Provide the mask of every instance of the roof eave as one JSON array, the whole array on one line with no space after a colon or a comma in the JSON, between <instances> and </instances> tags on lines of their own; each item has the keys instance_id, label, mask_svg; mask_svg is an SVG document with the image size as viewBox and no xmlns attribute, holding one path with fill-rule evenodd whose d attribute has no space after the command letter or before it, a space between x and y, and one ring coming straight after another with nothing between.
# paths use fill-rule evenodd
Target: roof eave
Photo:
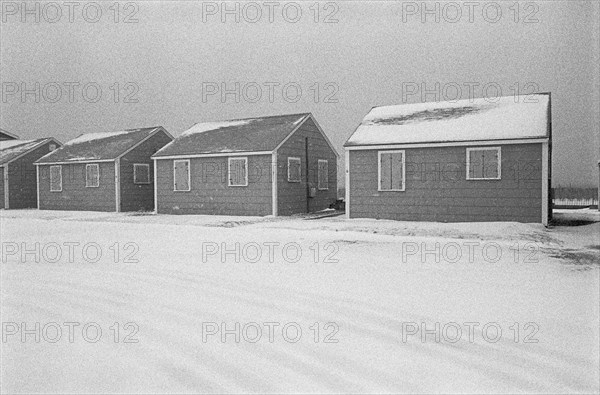
<instances>
[{"instance_id":1,"label":"roof eave","mask_svg":"<svg viewBox=\"0 0 600 395\"><path fill-rule=\"evenodd\" d=\"M157 156L156 154L152 155L150 159L154 160L184 159L193 158L219 157L238 156L245 156L268 155L272 155L276 150L272 150L270 151L239 151L227 152L211 153L189 154L162 155Z\"/></svg>"},{"instance_id":2,"label":"roof eave","mask_svg":"<svg viewBox=\"0 0 600 395\"><path fill-rule=\"evenodd\" d=\"M91 159L87 160L69 161L44 162L41 163L37 161L33 163L35 166L52 165L57 165L78 164L99 163L103 163L114 162L118 159L114 158L116 159Z\"/></svg>"},{"instance_id":3,"label":"roof eave","mask_svg":"<svg viewBox=\"0 0 600 395\"><path fill-rule=\"evenodd\" d=\"M40 162L41 160L54 154L56 152L51 152L45 155L33 164L36 165L43 165L74 164L97 163L113 162L119 159L156 134L161 131L165 133L169 137L173 140L173 136L161 126L155 126L152 130L148 135L141 140L130 147L117 156L113 158L95 159L90 159L74 161L62 160L64 161L44 162Z\"/></svg>"},{"instance_id":4,"label":"roof eave","mask_svg":"<svg viewBox=\"0 0 600 395\"><path fill-rule=\"evenodd\" d=\"M17 135L7 131L3 129L0 129L0 133L2 133L8 136L13 138L14 139L19 139L21 138Z\"/></svg>"},{"instance_id":5,"label":"roof eave","mask_svg":"<svg viewBox=\"0 0 600 395\"><path fill-rule=\"evenodd\" d=\"M309 113L309 115L312 120L332 150L338 159L340 158L340 155L335 148L333 144L330 140L327 135L316 120L312 113Z\"/></svg>"},{"instance_id":6,"label":"roof eave","mask_svg":"<svg viewBox=\"0 0 600 395\"><path fill-rule=\"evenodd\" d=\"M130 152L149 139L158 133L162 131L163 132L169 137L170 137L172 142L175 138L161 126L158 126L154 128L154 129L150 134L134 145L126 150L115 158L114 160L120 159L121 158Z\"/></svg>"},{"instance_id":7,"label":"roof eave","mask_svg":"<svg viewBox=\"0 0 600 395\"><path fill-rule=\"evenodd\" d=\"M62 143L54 138L50 137L51 138L45 138L33 147L10 160L2 163L2 166L7 165L14 161L19 159L25 155L45 144L48 142L53 141L57 143L58 144L62 145Z\"/></svg>"},{"instance_id":8,"label":"roof eave","mask_svg":"<svg viewBox=\"0 0 600 395\"><path fill-rule=\"evenodd\" d=\"M412 142L386 143L385 142L369 144L344 144L344 149L359 148L368 149L372 147L387 146L401 146L405 147L414 146L437 146L441 145L450 146L458 146L484 144L503 144L501 143L509 144L521 143L523 144L540 142L549 140L549 136L545 135L545 136L521 138L503 139L470 140L450 141L434 141Z\"/></svg>"},{"instance_id":9,"label":"roof eave","mask_svg":"<svg viewBox=\"0 0 600 395\"><path fill-rule=\"evenodd\" d=\"M174 143L176 139L163 147L150 157L153 159L162 159L185 158L199 157L224 156L255 155L263 155L272 154L278 150L304 123L307 119L311 118L319 130L324 136L327 142L338 158L339 155L315 119L312 113L299 113L297 114L289 114L289 116L295 115L302 116L296 126L288 132L286 136L276 147L271 150L257 151L243 151L221 152L209 152L189 154L182 154L178 153L163 155L160 151L167 151L170 145ZM247 118L243 119L237 119L232 121L252 119L257 119L255 118Z\"/></svg>"}]
</instances>

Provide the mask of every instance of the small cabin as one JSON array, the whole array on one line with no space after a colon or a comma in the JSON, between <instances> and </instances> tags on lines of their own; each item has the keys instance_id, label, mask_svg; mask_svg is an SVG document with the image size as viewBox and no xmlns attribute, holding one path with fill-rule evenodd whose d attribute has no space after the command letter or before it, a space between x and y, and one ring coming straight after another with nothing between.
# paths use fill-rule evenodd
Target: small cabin
<instances>
[{"instance_id":1,"label":"small cabin","mask_svg":"<svg viewBox=\"0 0 600 395\"><path fill-rule=\"evenodd\" d=\"M550 183L551 165L551 106L550 93L488 99L474 99L451 102L434 102L376 107L371 110L345 144L346 180L346 214L348 218L371 218L410 221L461 222L494 221L537 222L546 225L551 217Z\"/></svg>"},{"instance_id":2,"label":"small cabin","mask_svg":"<svg viewBox=\"0 0 600 395\"><path fill-rule=\"evenodd\" d=\"M42 138L30 140L6 139L0 141L0 168L2 175L0 181L0 208L10 209L37 208L37 189L36 170L34 162L45 155L57 149L62 144L53 138Z\"/></svg>"},{"instance_id":3,"label":"small cabin","mask_svg":"<svg viewBox=\"0 0 600 395\"><path fill-rule=\"evenodd\" d=\"M154 211L154 180L151 156L174 139L164 128L159 126L114 132L105 132L84 134L66 143L59 149L39 159L36 163L38 176L39 208L46 210L110 211Z\"/></svg>"},{"instance_id":4,"label":"small cabin","mask_svg":"<svg viewBox=\"0 0 600 395\"><path fill-rule=\"evenodd\" d=\"M153 155L155 170L155 190L158 213L183 214L254 215L287 215L320 211L329 207L337 198L337 154L330 141L311 113L198 123Z\"/></svg>"}]
</instances>

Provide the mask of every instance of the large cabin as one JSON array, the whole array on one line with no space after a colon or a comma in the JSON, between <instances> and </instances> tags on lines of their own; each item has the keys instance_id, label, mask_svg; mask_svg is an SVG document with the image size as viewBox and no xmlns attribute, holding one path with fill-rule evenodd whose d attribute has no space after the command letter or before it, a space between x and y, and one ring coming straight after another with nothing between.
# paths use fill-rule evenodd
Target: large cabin
<instances>
[{"instance_id":1,"label":"large cabin","mask_svg":"<svg viewBox=\"0 0 600 395\"><path fill-rule=\"evenodd\" d=\"M437 102L375 107L366 116L345 144L346 166L346 214L348 218L371 218L410 221L462 222L495 221L537 222L546 225L551 217L550 183L551 167L551 121L550 94L533 95L443 102Z\"/></svg>"}]
</instances>

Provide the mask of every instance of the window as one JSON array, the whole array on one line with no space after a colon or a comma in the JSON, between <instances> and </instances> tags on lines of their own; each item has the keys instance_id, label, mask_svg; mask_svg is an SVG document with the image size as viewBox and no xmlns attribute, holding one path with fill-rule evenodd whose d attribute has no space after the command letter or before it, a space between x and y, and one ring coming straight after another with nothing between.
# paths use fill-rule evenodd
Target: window
<instances>
[{"instance_id":1,"label":"window","mask_svg":"<svg viewBox=\"0 0 600 395\"><path fill-rule=\"evenodd\" d=\"M229 158L228 164L229 170L228 172L229 186L248 186L247 157L241 158Z\"/></svg>"},{"instance_id":2,"label":"window","mask_svg":"<svg viewBox=\"0 0 600 395\"><path fill-rule=\"evenodd\" d=\"M51 152L55 150L56 150L56 144L49 144L49 151Z\"/></svg>"},{"instance_id":3,"label":"window","mask_svg":"<svg viewBox=\"0 0 600 395\"><path fill-rule=\"evenodd\" d=\"M318 189L321 190L327 190L328 188L328 161L326 160L318 160Z\"/></svg>"},{"instance_id":4,"label":"window","mask_svg":"<svg viewBox=\"0 0 600 395\"><path fill-rule=\"evenodd\" d=\"M499 180L501 177L501 151L500 147L488 147L484 148L466 148L466 180Z\"/></svg>"},{"instance_id":5,"label":"window","mask_svg":"<svg viewBox=\"0 0 600 395\"><path fill-rule=\"evenodd\" d=\"M301 159L296 157L288 157L288 182L301 182Z\"/></svg>"},{"instance_id":6,"label":"window","mask_svg":"<svg viewBox=\"0 0 600 395\"><path fill-rule=\"evenodd\" d=\"M134 164L133 167L134 173L133 171L134 184L150 184L149 164Z\"/></svg>"},{"instance_id":7,"label":"window","mask_svg":"<svg viewBox=\"0 0 600 395\"><path fill-rule=\"evenodd\" d=\"M99 165L97 164L86 164L86 187L99 187Z\"/></svg>"},{"instance_id":8,"label":"window","mask_svg":"<svg viewBox=\"0 0 600 395\"><path fill-rule=\"evenodd\" d=\"M378 165L379 191L405 191L405 154L403 150L398 151L378 151Z\"/></svg>"},{"instance_id":9,"label":"window","mask_svg":"<svg viewBox=\"0 0 600 395\"><path fill-rule=\"evenodd\" d=\"M191 191L190 184L190 160L176 160L173 162L174 182L174 191Z\"/></svg>"},{"instance_id":10,"label":"window","mask_svg":"<svg viewBox=\"0 0 600 395\"><path fill-rule=\"evenodd\" d=\"M50 166L50 191L53 192L61 192L62 190L62 166L58 165L56 166Z\"/></svg>"}]
</instances>

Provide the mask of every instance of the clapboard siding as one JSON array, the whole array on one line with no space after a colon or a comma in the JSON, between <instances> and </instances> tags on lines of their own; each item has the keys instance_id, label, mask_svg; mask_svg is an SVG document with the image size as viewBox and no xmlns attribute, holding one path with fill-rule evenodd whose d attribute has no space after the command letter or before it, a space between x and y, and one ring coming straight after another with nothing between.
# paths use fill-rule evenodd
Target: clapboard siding
<instances>
[{"instance_id":1,"label":"clapboard siding","mask_svg":"<svg viewBox=\"0 0 600 395\"><path fill-rule=\"evenodd\" d=\"M9 190L8 194L9 198L9 209L32 208L38 207L37 206L36 170L31 161L27 162L20 159L8 164Z\"/></svg>"},{"instance_id":2,"label":"clapboard siding","mask_svg":"<svg viewBox=\"0 0 600 395\"><path fill-rule=\"evenodd\" d=\"M501 180L466 180L466 147L440 147L404 149L406 170L405 192L378 191L378 150L364 150L350 151L350 217L355 218L363 217L415 221L465 222L470 221L501 221L540 222L542 207L542 144L516 144L512 145L501 145Z\"/></svg>"},{"instance_id":3,"label":"clapboard siding","mask_svg":"<svg viewBox=\"0 0 600 395\"><path fill-rule=\"evenodd\" d=\"M251 215L262 216L272 214L271 155L249 155L248 160L248 186L228 186L228 157L190 158L190 175L191 191L173 191L173 160L157 160L157 213L178 214Z\"/></svg>"},{"instance_id":4,"label":"clapboard siding","mask_svg":"<svg viewBox=\"0 0 600 395\"><path fill-rule=\"evenodd\" d=\"M131 151L123 156L120 160L121 211L149 211L154 210L154 173L151 155L170 142L173 139L161 130ZM150 184L134 184L134 164L149 164Z\"/></svg>"},{"instance_id":5,"label":"clapboard siding","mask_svg":"<svg viewBox=\"0 0 600 395\"><path fill-rule=\"evenodd\" d=\"M278 150L278 171L278 215L289 215L297 213L313 212L325 209L337 199L337 157L312 120L308 118ZM314 198L307 198L306 152L306 138L308 138L308 155L309 165L308 186L317 188L318 176L318 159L328 160L329 190L317 190ZM288 157L296 157L301 158L301 183L288 182L288 174L287 161Z\"/></svg>"},{"instance_id":6,"label":"clapboard siding","mask_svg":"<svg viewBox=\"0 0 600 395\"><path fill-rule=\"evenodd\" d=\"M36 160L50 152L50 145L57 143L54 141L47 141L47 142L8 164L9 190L9 209L33 208L37 208L37 184L36 169L34 163Z\"/></svg>"},{"instance_id":7,"label":"clapboard siding","mask_svg":"<svg viewBox=\"0 0 600 395\"><path fill-rule=\"evenodd\" d=\"M49 175L50 165L39 165L40 209L57 210L98 211L116 211L115 192L115 166L114 162L103 162L99 163L99 187L93 188L85 187L85 164L74 164L62 165L62 192L51 192Z\"/></svg>"}]
</instances>

